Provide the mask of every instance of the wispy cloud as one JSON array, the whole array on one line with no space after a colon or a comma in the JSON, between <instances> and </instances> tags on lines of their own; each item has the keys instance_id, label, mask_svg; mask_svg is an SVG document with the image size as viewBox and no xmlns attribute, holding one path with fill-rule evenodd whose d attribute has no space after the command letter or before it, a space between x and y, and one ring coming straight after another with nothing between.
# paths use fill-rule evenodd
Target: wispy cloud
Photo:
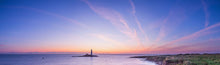
<instances>
[{"instance_id":1,"label":"wispy cloud","mask_svg":"<svg viewBox=\"0 0 220 65\"><path fill-rule=\"evenodd\" d=\"M163 53L169 54L184 53L198 53L203 52L201 53L208 52L219 52L220 50L217 49L220 49L218 46L219 46L220 39L219 38L217 39L213 39L207 40L196 42L187 43L176 45L175 46L169 45L172 47L167 47L165 48L163 47L159 49L158 48L151 51L141 51L144 52L148 53L153 54L151 53L160 54L165 54Z\"/></svg>"},{"instance_id":2,"label":"wispy cloud","mask_svg":"<svg viewBox=\"0 0 220 65\"><path fill-rule=\"evenodd\" d=\"M91 34L91 36L95 37L108 42L116 48L112 48L114 49L118 49L113 51L114 50L106 50L108 49L101 51L105 53L108 52L121 53L139 53L145 49L140 48L142 49L137 48L133 49L135 48L132 46L127 45L123 42L118 41L113 38L110 37L110 36L102 34ZM132 51L134 52L131 52Z\"/></svg>"},{"instance_id":3,"label":"wispy cloud","mask_svg":"<svg viewBox=\"0 0 220 65\"><path fill-rule=\"evenodd\" d=\"M3 47L5 45L1 44L0 43L0 47Z\"/></svg>"},{"instance_id":4,"label":"wispy cloud","mask_svg":"<svg viewBox=\"0 0 220 65\"><path fill-rule=\"evenodd\" d=\"M5 44L0 44L0 53L3 52L7 51L8 49L5 48Z\"/></svg>"},{"instance_id":5,"label":"wispy cloud","mask_svg":"<svg viewBox=\"0 0 220 65\"><path fill-rule=\"evenodd\" d=\"M220 26L220 23L216 23L218 24L215 24L203 29L191 34L183 37L175 40L167 43L161 46L158 47L165 47L169 45L171 45L175 43L176 43L186 40L198 38L198 37L210 34L213 33L217 33L215 32L211 32L207 30L209 30Z\"/></svg>"},{"instance_id":6,"label":"wispy cloud","mask_svg":"<svg viewBox=\"0 0 220 65\"><path fill-rule=\"evenodd\" d=\"M50 12L43 10L35 8L27 7L14 7L16 8L20 8L27 9L38 12L52 16L59 18L64 20L75 24L81 26L79 27L88 28L86 29L90 28L88 26L77 21L71 18L66 17L61 15L59 15L55 13Z\"/></svg>"},{"instance_id":7,"label":"wispy cloud","mask_svg":"<svg viewBox=\"0 0 220 65\"><path fill-rule=\"evenodd\" d=\"M160 26L161 24L160 29L160 31L156 40L157 42L160 41L162 40L160 39L162 39L166 36L173 30L177 27L175 26L178 26L186 17L186 15L184 9L180 9L182 8L178 9L172 9L169 13L167 17L165 18L164 19L161 23Z\"/></svg>"},{"instance_id":8,"label":"wispy cloud","mask_svg":"<svg viewBox=\"0 0 220 65\"><path fill-rule=\"evenodd\" d=\"M208 7L206 2L204 1L206 0L201 0L203 7L205 15L205 27L208 27L209 23L209 17L210 15L208 11Z\"/></svg>"},{"instance_id":9,"label":"wispy cloud","mask_svg":"<svg viewBox=\"0 0 220 65\"><path fill-rule=\"evenodd\" d=\"M161 25L159 34L156 40L157 42L161 40L162 38L166 36L165 25L168 19L168 17L166 18L162 21L162 25Z\"/></svg>"},{"instance_id":10,"label":"wispy cloud","mask_svg":"<svg viewBox=\"0 0 220 65\"><path fill-rule=\"evenodd\" d=\"M111 38L109 38L109 37L102 34L91 34L91 36L93 36L97 38L101 39L105 41L110 42L115 45L122 47L129 47L125 45L121 42L115 40Z\"/></svg>"},{"instance_id":11,"label":"wispy cloud","mask_svg":"<svg viewBox=\"0 0 220 65\"><path fill-rule=\"evenodd\" d=\"M138 19L136 15L135 5L133 1L131 0L129 0L130 3L132 7L132 15L134 16L135 20L136 24L137 23L139 30L143 33L141 34L145 34L144 35L146 39L144 39L148 41L149 39L142 27L141 24Z\"/></svg>"},{"instance_id":12,"label":"wispy cloud","mask_svg":"<svg viewBox=\"0 0 220 65\"><path fill-rule=\"evenodd\" d=\"M217 49L220 49L220 48L216 46L220 45L220 43L219 45L220 39L209 39L211 40L207 40L195 43L189 43L182 45L175 46L170 48L163 49L163 51L167 50L165 51L169 50L171 52L175 52L175 53L179 52L177 53L181 52L185 52L189 53L194 52L205 52L203 51L210 52L210 51L214 52L212 51L219 52L220 50Z\"/></svg>"},{"instance_id":13,"label":"wispy cloud","mask_svg":"<svg viewBox=\"0 0 220 65\"><path fill-rule=\"evenodd\" d=\"M120 13L112 9L106 8L107 7L96 6L92 5L89 1L85 0L83 0L94 12L98 14L102 17L108 20L122 33L134 40L137 41L138 45L141 46L142 46L142 44L139 38L138 37L138 36L135 29L133 29L130 27L129 26L126 21Z\"/></svg>"}]
</instances>

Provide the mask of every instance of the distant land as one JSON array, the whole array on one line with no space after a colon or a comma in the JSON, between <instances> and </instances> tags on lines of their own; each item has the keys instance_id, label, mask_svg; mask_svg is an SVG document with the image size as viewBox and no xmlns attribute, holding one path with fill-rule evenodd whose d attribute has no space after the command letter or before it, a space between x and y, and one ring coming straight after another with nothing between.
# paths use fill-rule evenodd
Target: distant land
<instances>
[{"instance_id":1,"label":"distant land","mask_svg":"<svg viewBox=\"0 0 220 65\"><path fill-rule=\"evenodd\" d=\"M168 55L164 55L148 56L134 56L130 58L146 58L146 60L155 62L160 65L220 65L220 53L211 54L207 53L201 54L197 53L199 54L192 53L194 54L184 54Z\"/></svg>"}]
</instances>

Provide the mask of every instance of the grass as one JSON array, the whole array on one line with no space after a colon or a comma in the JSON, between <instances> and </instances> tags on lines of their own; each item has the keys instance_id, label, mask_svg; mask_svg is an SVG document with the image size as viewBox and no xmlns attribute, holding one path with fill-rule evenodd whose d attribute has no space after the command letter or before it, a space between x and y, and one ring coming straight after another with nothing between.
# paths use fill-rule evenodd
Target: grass
<instances>
[{"instance_id":1,"label":"grass","mask_svg":"<svg viewBox=\"0 0 220 65\"><path fill-rule=\"evenodd\" d=\"M184 60L190 61L192 65L220 65L220 55L194 55L196 56L192 56L187 59Z\"/></svg>"},{"instance_id":2,"label":"grass","mask_svg":"<svg viewBox=\"0 0 220 65\"><path fill-rule=\"evenodd\" d=\"M136 56L131 58L146 58L146 60L158 62L162 62L162 63L158 65L163 65L161 64L166 65L220 65L220 54L180 54L176 55L168 55L152 56Z\"/></svg>"}]
</instances>

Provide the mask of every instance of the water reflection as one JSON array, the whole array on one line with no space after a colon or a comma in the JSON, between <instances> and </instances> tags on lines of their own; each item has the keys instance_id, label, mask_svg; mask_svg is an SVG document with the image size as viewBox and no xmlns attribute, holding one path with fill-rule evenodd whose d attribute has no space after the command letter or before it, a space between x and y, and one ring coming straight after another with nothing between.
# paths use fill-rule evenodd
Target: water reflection
<instances>
[{"instance_id":1,"label":"water reflection","mask_svg":"<svg viewBox=\"0 0 220 65\"><path fill-rule=\"evenodd\" d=\"M93 65L93 57L90 57L90 65Z\"/></svg>"}]
</instances>

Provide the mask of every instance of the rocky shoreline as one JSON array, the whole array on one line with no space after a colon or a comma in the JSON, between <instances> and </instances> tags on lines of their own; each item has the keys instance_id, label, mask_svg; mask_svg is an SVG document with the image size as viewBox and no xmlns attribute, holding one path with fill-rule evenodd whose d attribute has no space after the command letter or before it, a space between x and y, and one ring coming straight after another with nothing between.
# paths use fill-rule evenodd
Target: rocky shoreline
<instances>
[{"instance_id":1,"label":"rocky shoreline","mask_svg":"<svg viewBox=\"0 0 220 65\"><path fill-rule=\"evenodd\" d=\"M165 55L149 56L139 56L129 57L132 58L145 58L146 60L155 62L159 65L220 65L220 54L179 54L175 55Z\"/></svg>"}]
</instances>

